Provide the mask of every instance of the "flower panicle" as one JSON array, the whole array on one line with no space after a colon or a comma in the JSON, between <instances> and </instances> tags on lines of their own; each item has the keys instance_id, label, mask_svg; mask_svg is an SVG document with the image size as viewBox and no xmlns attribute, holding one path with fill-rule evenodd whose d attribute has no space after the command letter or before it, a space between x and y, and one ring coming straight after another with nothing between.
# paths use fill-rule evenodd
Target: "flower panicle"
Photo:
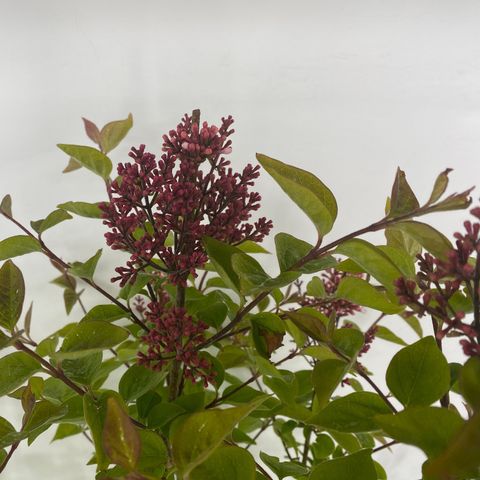
<instances>
[{"instance_id":1,"label":"flower panicle","mask_svg":"<svg viewBox=\"0 0 480 480\"><path fill-rule=\"evenodd\" d=\"M462 336L460 343L466 356L480 356L480 326L477 319L472 323L465 322L466 312L455 305L455 298L462 298L466 295L473 303L473 307L477 312L476 317L480 315L478 301L480 294L479 287L480 263L480 207L475 207L469 212L478 220L472 223L469 219L464 222L464 233L458 232L454 233L455 245L442 259L427 253L417 255L419 269L415 279L398 278L395 283L396 294L401 304L408 306L407 315L430 316L438 327L435 333L437 339L441 340L447 336Z\"/></svg>"}]
</instances>

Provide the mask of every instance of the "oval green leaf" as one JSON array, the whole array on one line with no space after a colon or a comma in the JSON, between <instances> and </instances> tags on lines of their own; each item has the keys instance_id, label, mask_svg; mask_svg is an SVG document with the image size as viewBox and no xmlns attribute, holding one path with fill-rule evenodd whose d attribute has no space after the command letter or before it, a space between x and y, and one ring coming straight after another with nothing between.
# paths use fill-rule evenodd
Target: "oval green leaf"
<instances>
[{"instance_id":1,"label":"oval green leaf","mask_svg":"<svg viewBox=\"0 0 480 480\"><path fill-rule=\"evenodd\" d=\"M380 430L379 426L373 418L377 415L392 413L390 409L378 394L370 392L354 392L344 397L338 398L330 403L322 410L310 419L309 423L328 429L332 429L342 432L358 433L363 432L368 432Z\"/></svg>"},{"instance_id":2,"label":"oval green leaf","mask_svg":"<svg viewBox=\"0 0 480 480\"><path fill-rule=\"evenodd\" d=\"M60 351L54 354L55 358L60 359L70 358L71 359L80 358L96 352L111 348L120 343L128 338L129 332L123 328L101 321L81 322L73 327L66 336L61 347Z\"/></svg>"},{"instance_id":3,"label":"oval green leaf","mask_svg":"<svg viewBox=\"0 0 480 480\"><path fill-rule=\"evenodd\" d=\"M97 203L77 202L70 201L57 205L57 208L59 208L83 217L92 218L102 218L103 211L99 207L99 202Z\"/></svg>"},{"instance_id":4,"label":"oval green leaf","mask_svg":"<svg viewBox=\"0 0 480 480\"><path fill-rule=\"evenodd\" d=\"M140 365L132 365L123 375L119 383L119 393L126 402L130 402L138 398L159 385L165 377L166 373L152 370Z\"/></svg>"},{"instance_id":5,"label":"oval green leaf","mask_svg":"<svg viewBox=\"0 0 480 480\"><path fill-rule=\"evenodd\" d=\"M346 299L353 303L363 306L378 310L387 314L393 314L398 313L404 309L404 307L400 305L392 303L385 295L365 280L357 277L344 277L340 282L336 291L335 294L338 298Z\"/></svg>"},{"instance_id":6,"label":"oval green leaf","mask_svg":"<svg viewBox=\"0 0 480 480\"><path fill-rule=\"evenodd\" d=\"M371 457L371 450L365 449L347 456L341 457L321 463L314 468L309 478L309 480L370 480L377 480L377 476L375 467Z\"/></svg>"},{"instance_id":7,"label":"oval green leaf","mask_svg":"<svg viewBox=\"0 0 480 480\"><path fill-rule=\"evenodd\" d=\"M336 250L336 253L347 256L360 266L363 270L371 275L383 285L388 290L394 292L394 281L403 275L400 270L384 252L370 243L362 239L355 238L347 241L339 245Z\"/></svg>"},{"instance_id":8,"label":"oval green leaf","mask_svg":"<svg viewBox=\"0 0 480 480\"><path fill-rule=\"evenodd\" d=\"M77 161L83 166L106 180L108 179L112 170L112 162L105 154L93 147L76 145L62 144L57 144L58 148Z\"/></svg>"},{"instance_id":9,"label":"oval green leaf","mask_svg":"<svg viewBox=\"0 0 480 480\"><path fill-rule=\"evenodd\" d=\"M238 422L259 406L267 397L261 397L253 402L237 407L220 410L216 409L198 412L181 417L173 423L171 439L173 456L177 467L183 476L188 475L190 471L205 461L221 443L226 436L231 432Z\"/></svg>"},{"instance_id":10,"label":"oval green leaf","mask_svg":"<svg viewBox=\"0 0 480 480\"><path fill-rule=\"evenodd\" d=\"M20 386L35 373L41 370L41 367L39 363L25 352L15 352L0 358L0 370L1 374L0 379L0 397L13 391Z\"/></svg>"},{"instance_id":11,"label":"oval green leaf","mask_svg":"<svg viewBox=\"0 0 480 480\"><path fill-rule=\"evenodd\" d=\"M374 418L378 425L380 425L384 432L393 439L399 442L419 447L430 457L438 455L447 447L452 439L459 431L465 422L458 413L444 408L434 407L410 407L405 410L396 414L380 415Z\"/></svg>"},{"instance_id":12,"label":"oval green leaf","mask_svg":"<svg viewBox=\"0 0 480 480\"><path fill-rule=\"evenodd\" d=\"M26 235L16 235L18 236L13 236L0 241L0 260L4 260L18 256L24 255L29 253L42 251L41 246L37 239Z\"/></svg>"},{"instance_id":13,"label":"oval green leaf","mask_svg":"<svg viewBox=\"0 0 480 480\"><path fill-rule=\"evenodd\" d=\"M0 269L0 325L12 332L20 317L22 312L25 294L25 285L23 276L21 271L12 261L7 260Z\"/></svg>"},{"instance_id":14,"label":"oval green leaf","mask_svg":"<svg viewBox=\"0 0 480 480\"><path fill-rule=\"evenodd\" d=\"M255 462L251 454L247 451L241 448L234 446L225 446L217 449L208 459L193 470L189 476L190 480L255 480L255 473L256 469Z\"/></svg>"},{"instance_id":15,"label":"oval green leaf","mask_svg":"<svg viewBox=\"0 0 480 480\"><path fill-rule=\"evenodd\" d=\"M274 159L262 154L257 154L257 159L262 166L273 178L285 192L313 222L321 238L330 231L335 221L337 214L337 205L335 197L332 193L316 176L309 172Z\"/></svg>"},{"instance_id":16,"label":"oval green leaf","mask_svg":"<svg viewBox=\"0 0 480 480\"><path fill-rule=\"evenodd\" d=\"M433 337L428 336L400 350L392 359L388 367L386 375L387 385L394 396L405 406L414 405L422 405L427 406L438 400L450 389L450 371L447 360L439 349Z\"/></svg>"},{"instance_id":17,"label":"oval green leaf","mask_svg":"<svg viewBox=\"0 0 480 480\"><path fill-rule=\"evenodd\" d=\"M106 124L101 130L99 134L100 137L99 140L100 145L103 152L107 153L114 149L121 141L126 135L131 128L133 124L133 118L131 112L126 119L122 120L113 121Z\"/></svg>"}]
</instances>

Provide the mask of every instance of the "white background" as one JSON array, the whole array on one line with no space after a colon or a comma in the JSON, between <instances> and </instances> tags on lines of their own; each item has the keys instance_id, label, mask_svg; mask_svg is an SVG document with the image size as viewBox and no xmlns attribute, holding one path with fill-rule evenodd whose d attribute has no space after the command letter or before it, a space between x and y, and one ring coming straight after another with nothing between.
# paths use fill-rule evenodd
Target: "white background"
<instances>
[{"instance_id":1,"label":"white background","mask_svg":"<svg viewBox=\"0 0 480 480\"><path fill-rule=\"evenodd\" d=\"M135 124L128 140L111 154L114 161L124 160L130 144L146 143L151 151L160 152L161 135L176 125L182 114L201 107L203 118L215 123L225 113L236 117L233 160L238 167L255 160L257 150L314 172L331 188L338 198L339 217L331 239L379 219L397 167L404 169L419 198L425 200L438 172L452 166L451 191L463 190L480 181L480 3L474 0L383 1L183 1L104 1L0 0L0 124L1 152L0 195L13 194L15 216L24 222L43 217L64 200L103 200L102 182L84 170L65 175L60 174L67 160L55 143L87 143L79 117L85 116L100 124L133 113ZM8 480L39 479L85 480L93 478L93 468L84 466L91 449L80 437L49 445L49 432L28 448L22 443L3 476ZM39 339L67 322L57 288L47 283L55 274L46 260L37 254L16 260L27 276L28 301L34 300L33 336ZM44 239L66 260L85 260L103 245L102 226L96 221L76 219L46 234ZM263 213L274 220L275 232L286 231L313 242L314 228L265 174L257 185L263 196ZM414 448L395 448L395 456L386 451L376 456L387 468L390 480L419 479L421 456ZM380 384L390 347L380 340L372 350L371 362ZM465 213L453 212L429 219L448 234L459 228ZM18 425L20 418L17 405L2 398L1 412ZM107 251L101 265L106 288L115 263ZM0 222L0 238L19 233L4 221ZM404 332L397 318L388 322L396 332ZM99 298L86 291L85 300L91 306ZM79 320L81 312L74 310L69 321ZM414 340L407 330L404 337Z\"/></svg>"}]
</instances>

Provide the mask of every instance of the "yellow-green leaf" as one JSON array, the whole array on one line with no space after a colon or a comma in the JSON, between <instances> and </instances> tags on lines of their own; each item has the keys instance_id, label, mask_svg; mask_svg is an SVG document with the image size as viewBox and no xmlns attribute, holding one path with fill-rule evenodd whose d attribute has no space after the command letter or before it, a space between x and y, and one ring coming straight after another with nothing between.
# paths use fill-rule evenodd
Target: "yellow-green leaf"
<instances>
[{"instance_id":1,"label":"yellow-green leaf","mask_svg":"<svg viewBox=\"0 0 480 480\"><path fill-rule=\"evenodd\" d=\"M368 242L362 239L355 238L342 243L336 248L336 253L347 256L360 266L363 270L371 275L383 285L388 290L394 292L394 281L402 276L402 272L398 268L385 253L375 246Z\"/></svg>"},{"instance_id":2,"label":"yellow-green leaf","mask_svg":"<svg viewBox=\"0 0 480 480\"><path fill-rule=\"evenodd\" d=\"M133 118L131 112L127 118L123 120L113 121L108 123L101 129L100 134L100 142L101 148L103 152L107 153L114 149L121 141L126 135L132 126L133 124Z\"/></svg>"},{"instance_id":3,"label":"yellow-green leaf","mask_svg":"<svg viewBox=\"0 0 480 480\"><path fill-rule=\"evenodd\" d=\"M13 236L0 241L0 260L4 260L34 252L38 252L42 250L41 246L37 239L26 235L16 235L18 236Z\"/></svg>"},{"instance_id":4,"label":"yellow-green leaf","mask_svg":"<svg viewBox=\"0 0 480 480\"><path fill-rule=\"evenodd\" d=\"M335 295L339 298L345 299L356 304L375 309L387 314L393 314L398 313L404 309L404 307L400 305L392 303L385 294L380 291L363 279L355 277L344 277L340 282Z\"/></svg>"},{"instance_id":5,"label":"yellow-green leaf","mask_svg":"<svg viewBox=\"0 0 480 480\"><path fill-rule=\"evenodd\" d=\"M255 462L251 454L247 451L241 448L234 446L225 446L217 449L206 461L202 463L193 470L190 475L190 480L255 480L256 476L255 471Z\"/></svg>"},{"instance_id":6,"label":"yellow-green leaf","mask_svg":"<svg viewBox=\"0 0 480 480\"><path fill-rule=\"evenodd\" d=\"M426 205L430 205L436 202L442 196L446 189L448 185L448 174L453 170L448 168L439 174L435 182L432 192L428 201Z\"/></svg>"},{"instance_id":7,"label":"yellow-green leaf","mask_svg":"<svg viewBox=\"0 0 480 480\"><path fill-rule=\"evenodd\" d=\"M98 175L104 179L108 179L112 170L112 162L105 154L93 147L76 145L62 144L56 145L64 152L73 158L83 166Z\"/></svg>"},{"instance_id":8,"label":"yellow-green leaf","mask_svg":"<svg viewBox=\"0 0 480 480\"><path fill-rule=\"evenodd\" d=\"M64 210L60 209L52 212L44 219L39 220L30 222L33 229L38 233L42 233L48 229L66 220L74 218L68 213Z\"/></svg>"},{"instance_id":9,"label":"yellow-green leaf","mask_svg":"<svg viewBox=\"0 0 480 480\"><path fill-rule=\"evenodd\" d=\"M198 412L180 417L172 426L171 443L175 464L183 476L187 475L210 456L237 424L241 420L265 401L266 397L261 397L250 403L237 407L225 409L214 409Z\"/></svg>"},{"instance_id":10,"label":"yellow-green leaf","mask_svg":"<svg viewBox=\"0 0 480 480\"><path fill-rule=\"evenodd\" d=\"M77 202L70 201L57 205L57 208L59 208L75 214L81 216L89 218L102 218L102 210L98 207L99 203Z\"/></svg>"},{"instance_id":11,"label":"yellow-green leaf","mask_svg":"<svg viewBox=\"0 0 480 480\"><path fill-rule=\"evenodd\" d=\"M316 176L309 172L274 159L262 154L257 154L257 159L262 166L274 179L284 191L304 212L313 222L320 236L322 237L330 231L335 221L337 214L337 205L336 200L333 194Z\"/></svg>"}]
</instances>

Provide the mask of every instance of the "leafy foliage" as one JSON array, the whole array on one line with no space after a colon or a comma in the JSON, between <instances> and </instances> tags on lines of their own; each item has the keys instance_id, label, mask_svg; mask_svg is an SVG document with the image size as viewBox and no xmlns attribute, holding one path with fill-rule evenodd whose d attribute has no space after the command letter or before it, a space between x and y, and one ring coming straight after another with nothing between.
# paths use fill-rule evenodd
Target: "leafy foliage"
<instances>
[{"instance_id":1,"label":"leafy foliage","mask_svg":"<svg viewBox=\"0 0 480 480\"><path fill-rule=\"evenodd\" d=\"M404 443L421 449L428 458L419 470L425 480L456 480L480 478L480 207L470 210L476 220L465 222L465 233L455 233L455 241L418 218L432 213L469 207L471 190L447 195L449 168L439 175L425 204L413 190L401 168L396 174L384 218L341 238L326 241L337 218L337 203L331 190L314 174L259 153L258 162L288 196L313 221L318 237L314 245L302 239L298 231L275 234L276 273L266 261L269 251L260 244L273 225L264 218L250 221L251 214L260 208L260 194L250 191L261 167L249 165L240 173L225 158L231 153L232 117L223 118L220 127L200 122L200 112L196 110L163 138L163 156L158 160L141 145L130 152L131 163L120 163L114 180L109 152L120 145L133 125L132 115L99 128L92 120L83 119L86 134L95 146L58 144L69 159L64 173L84 168L103 178L106 187L105 202L64 201L51 213L27 226L13 216L11 196L5 195L0 204L0 215L22 228L22 234L0 240L0 336L0 395L16 399L24 417L19 429L0 416L0 473L6 468L20 442L31 443L56 423L53 441L84 433L91 440L97 480L248 480L293 478L300 480L378 480L387 478L375 452ZM62 260L42 237L53 226L58 233L71 214L105 221L107 245L130 255L125 265L116 268L121 287L112 294L104 288L104 273L99 267L102 249L83 262L76 259ZM33 309L23 307L27 293L21 270L9 259L36 251L45 256L57 271L52 283L60 288L70 321L42 338L32 338ZM398 350L385 359L387 391L369 369L368 350L383 340ZM467 361L449 364L442 346L458 337ZM396 321L408 324L419 339L412 343L396 334ZM98 305L84 305L82 294L85 288L95 289L103 298ZM386 245L369 243L360 235L384 230ZM277 441L263 442L264 431Z\"/></svg>"}]
</instances>

